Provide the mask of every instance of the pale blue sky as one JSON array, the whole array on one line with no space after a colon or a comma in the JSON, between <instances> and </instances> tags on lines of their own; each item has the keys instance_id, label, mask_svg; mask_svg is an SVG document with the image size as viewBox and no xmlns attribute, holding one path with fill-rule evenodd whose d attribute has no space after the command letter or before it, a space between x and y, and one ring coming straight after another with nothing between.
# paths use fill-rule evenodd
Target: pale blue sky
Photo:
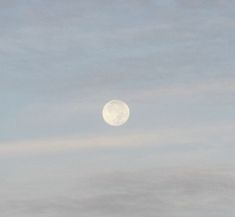
<instances>
[{"instance_id":1,"label":"pale blue sky","mask_svg":"<svg viewBox=\"0 0 235 217\"><path fill-rule=\"evenodd\" d=\"M104 216L195 217L201 216L216 217L233 217L235 196L235 162L234 158L235 98L235 38L235 2L231 0L144 0L119 0L115 1L99 0L18 1L14 0L0 0L0 162L0 170L2 177L0 184L0 212L4 213L4 217L26 217L30 216L51 217L71 217L75 216L92 217ZM129 122L122 127L113 128L105 124L101 116L102 107L109 99L122 99L130 105L131 115Z\"/></svg>"}]
</instances>

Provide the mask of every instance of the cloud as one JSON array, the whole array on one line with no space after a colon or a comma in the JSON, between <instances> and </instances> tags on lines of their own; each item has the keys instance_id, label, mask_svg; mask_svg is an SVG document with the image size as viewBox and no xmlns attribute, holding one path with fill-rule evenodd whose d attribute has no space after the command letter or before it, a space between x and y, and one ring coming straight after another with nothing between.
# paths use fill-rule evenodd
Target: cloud
<instances>
[{"instance_id":1,"label":"cloud","mask_svg":"<svg viewBox=\"0 0 235 217\"><path fill-rule=\"evenodd\" d=\"M80 215L88 217L112 216L117 217L140 217L144 216L153 217L165 217L169 216L180 217L184 216L191 217L195 217L205 215L209 217L221 217L226 216L231 217L235 210L235 203L234 199L235 191L235 177L228 168L189 168L185 167L180 169L175 168L147 170L125 171L102 173L88 177L84 177L83 181L76 179L69 180L69 188L66 186L66 192L54 193L49 189L43 189L44 194L43 198L37 194L35 189L31 189L30 193L24 188L24 195L18 195L8 199L12 195L8 193L8 198L1 197L1 212L7 217L13 216L26 217L33 215L47 217L51 216L64 217L64 216L73 217Z\"/></svg>"},{"instance_id":2,"label":"cloud","mask_svg":"<svg viewBox=\"0 0 235 217\"><path fill-rule=\"evenodd\" d=\"M133 172L106 174L106 176L95 177L90 181L93 183L92 190L95 189L97 193L96 196L91 197L88 201L87 211L91 209L93 213L108 215L115 213L114 216L168 216L172 214L175 216L180 216L184 215L191 216L195 216L205 214L212 217L217 212L221 213L221 216L234 210L233 206L234 204L233 197L235 192L234 189L234 177L220 171L206 170L196 170L192 168L189 170L185 169L181 170L167 171L160 170L140 172Z\"/></svg>"},{"instance_id":3,"label":"cloud","mask_svg":"<svg viewBox=\"0 0 235 217\"><path fill-rule=\"evenodd\" d=\"M170 128L161 128L150 131L129 131L124 134L120 133L105 135L107 134L90 134L77 137L75 136L46 139L25 140L14 142L8 142L0 144L0 155L5 156L22 154L24 155L56 152L59 151L72 151L77 149L92 148L109 148L116 147L120 148L131 147L137 147L162 146L170 145L175 150L174 146L178 147L183 145L187 151L187 147L197 147L205 148L218 147L226 145L230 146L235 140L233 133L234 125L230 124L214 124L212 125L197 126Z\"/></svg>"},{"instance_id":4,"label":"cloud","mask_svg":"<svg viewBox=\"0 0 235 217\"><path fill-rule=\"evenodd\" d=\"M146 101L146 100L162 98L166 99L169 97L178 98L187 97L185 98L192 97L202 97L202 96L208 99L210 99L210 97L222 94L227 94L226 98L227 97L230 97L233 92L234 94L235 90L235 80L232 78L228 79L220 79L196 82L188 84L187 83L175 85L176 84L172 85L161 86L154 88L147 89L134 93L133 92L132 98L135 100ZM224 97L223 99L220 100L224 100Z\"/></svg>"},{"instance_id":5,"label":"cloud","mask_svg":"<svg viewBox=\"0 0 235 217\"><path fill-rule=\"evenodd\" d=\"M233 1L229 0L222 0L224 1L216 0L189 0L191 1L183 0L178 0L174 1L176 2L181 6L183 6L187 8L200 9L221 7L225 7L230 5L233 4Z\"/></svg>"}]
</instances>

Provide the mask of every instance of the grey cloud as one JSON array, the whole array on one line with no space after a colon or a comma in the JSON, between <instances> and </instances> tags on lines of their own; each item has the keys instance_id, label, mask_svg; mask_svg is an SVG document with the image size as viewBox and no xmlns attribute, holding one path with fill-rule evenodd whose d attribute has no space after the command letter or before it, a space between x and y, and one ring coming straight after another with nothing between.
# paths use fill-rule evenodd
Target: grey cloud
<instances>
[{"instance_id":1,"label":"grey cloud","mask_svg":"<svg viewBox=\"0 0 235 217\"><path fill-rule=\"evenodd\" d=\"M120 205L119 209L116 213L116 216L144 216L167 216L171 215L178 216L186 215L190 216L205 215L213 216L217 212L217 216L222 216L227 213L234 211L233 207L234 203L233 199L235 187L233 183L234 177L230 177L225 175L205 173L201 172L187 171L170 173L165 171L161 174L155 171L151 175L150 172L123 174L116 173L112 175L108 174L107 180L103 179L102 185L103 187L99 195L92 202L98 205L97 210L101 213L105 212L110 215L116 211L107 209L106 208L105 204ZM97 184L94 180L94 188L97 188ZM96 209L91 204L92 210Z\"/></svg>"},{"instance_id":2,"label":"grey cloud","mask_svg":"<svg viewBox=\"0 0 235 217\"><path fill-rule=\"evenodd\" d=\"M232 217L234 212L235 178L233 174L227 170L203 169L164 169L164 168L147 171L140 171L112 172L84 178L83 183L72 181L71 189L60 195L54 195L40 199L35 194L27 199L9 200L1 198L2 205L1 209L6 217L15 216L22 216L27 217L32 215L45 217L48 216L65 216L72 217L80 215L88 217L109 216L125 217L130 216L166 217L172 215L176 217L187 216L194 217L198 216L219 217ZM78 189L82 183L83 190Z\"/></svg>"}]
</instances>

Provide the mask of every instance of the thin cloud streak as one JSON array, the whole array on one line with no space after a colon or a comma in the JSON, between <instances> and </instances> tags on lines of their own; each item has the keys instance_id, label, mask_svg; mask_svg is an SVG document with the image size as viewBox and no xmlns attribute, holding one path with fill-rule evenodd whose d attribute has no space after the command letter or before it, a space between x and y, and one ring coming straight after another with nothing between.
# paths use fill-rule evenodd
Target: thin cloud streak
<instances>
[{"instance_id":1,"label":"thin cloud streak","mask_svg":"<svg viewBox=\"0 0 235 217\"><path fill-rule=\"evenodd\" d=\"M150 89L147 89L139 91L135 91L132 96L129 97L133 99L134 100L141 101L145 101L151 99L172 97L179 98L177 97L182 97L205 96L209 98L211 96L218 94L223 94L230 93L229 97L232 93L235 93L235 82L234 78L229 78L231 79L221 79L206 81L202 81L189 84L183 84L162 86Z\"/></svg>"},{"instance_id":2,"label":"thin cloud streak","mask_svg":"<svg viewBox=\"0 0 235 217\"><path fill-rule=\"evenodd\" d=\"M109 148L116 147L120 148L131 147L148 147L154 145L162 146L171 144L178 145L200 145L203 147L218 147L220 143L224 145L229 145L235 142L235 138L233 134L234 125L219 124L217 125L194 126L185 128L181 127L182 128L157 129L154 131L128 132L123 135L119 134L106 136L107 135L89 135L81 137L60 138L46 139L30 140L15 142L4 143L0 144L0 155L4 155L33 154L62 151L69 151L86 148ZM217 143L218 135L220 135L220 139ZM208 145L210 141L210 145Z\"/></svg>"}]
</instances>

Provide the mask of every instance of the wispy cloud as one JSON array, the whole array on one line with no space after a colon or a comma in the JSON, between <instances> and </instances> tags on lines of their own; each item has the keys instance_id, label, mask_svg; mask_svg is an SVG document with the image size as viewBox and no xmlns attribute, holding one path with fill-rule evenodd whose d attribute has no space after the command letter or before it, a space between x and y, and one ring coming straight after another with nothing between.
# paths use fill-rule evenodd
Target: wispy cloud
<instances>
[{"instance_id":1,"label":"wispy cloud","mask_svg":"<svg viewBox=\"0 0 235 217\"><path fill-rule=\"evenodd\" d=\"M233 133L234 125L230 124L221 124L217 124L200 126L163 128L156 129L153 131L149 130L143 131L128 131L123 134L120 133L111 135L99 134L90 134L79 137L74 136L48 139L26 140L21 141L4 143L0 144L0 155L17 154L36 154L61 151L70 151L83 148L109 148L116 147L120 148L131 147L140 147L145 148L151 146L159 146L170 145L173 147L179 145L183 145L186 147L192 147L192 145L196 147L217 147L227 145L231 145L235 140Z\"/></svg>"},{"instance_id":2,"label":"wispy cloud","mask_svg":"<svg viewBox=\"0 0 235 217\"><path fill-rule=\"evenodd\" d=\"M166 100L169 96L169 98L174 97L175 99L184 97L188 98L189 97L202 97L209 99L214 96L224 94L226 94L225 97L221 97L221 100L225 100L226 97L229 97L234 96L235 90L235 82L234 78L231 78L227 79L216 79L205 81L196 81L193 83L182 83L175 85L176 84L168 85L163 85L158 87L146 89L145 90L137 91L133 94L132 99L137 100L144 101L152 99L165 98Z\"/></svg>"}]
</instances>

